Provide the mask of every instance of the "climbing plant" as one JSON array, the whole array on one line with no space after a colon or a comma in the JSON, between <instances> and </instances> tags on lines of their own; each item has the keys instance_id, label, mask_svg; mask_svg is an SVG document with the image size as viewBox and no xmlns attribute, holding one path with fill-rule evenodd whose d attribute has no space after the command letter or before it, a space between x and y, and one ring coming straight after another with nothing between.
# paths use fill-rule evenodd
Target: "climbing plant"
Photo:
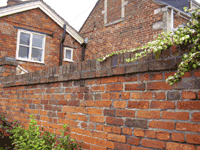
<instances>
[{"instance_id":1,"label":"climbing plant","mask_svg":"<svg viewBox=\"0 0 200 150\"><path fill-rule=\"evenodd\" d=\"M184 11L188 12L192 12L191 21L187 23L187 25L183 27L178 28L176 31L170 32L162 32L154 41L150 42L146 45L133 49L129 50L125 50L118 52L114 52L102 58L99 58L98 61L103 61L112 56L116 54L119 54L127 52L136 52L134 58L129 58L125 60L128 62L134 62L134 61L142 58L147 56L148 53L155 53L160 52L164 50L167 50L170 46L174 45L178 45L185 44L183 45L191 44L192 46L189 51L189 52L182 55L182 61L179 65L177 70L174 76L169 76L166 80L166 82L170 85L172 85L177 82L180 81L181 77L185 75L185 73L194 68L194 69L200 66L200 44L199 40L200 36L200 9L196 9L193 13L191 9L186 9L188 8L184 7ZM139 52L136 51L141 51Z\"/></svg>"}]
</instances>

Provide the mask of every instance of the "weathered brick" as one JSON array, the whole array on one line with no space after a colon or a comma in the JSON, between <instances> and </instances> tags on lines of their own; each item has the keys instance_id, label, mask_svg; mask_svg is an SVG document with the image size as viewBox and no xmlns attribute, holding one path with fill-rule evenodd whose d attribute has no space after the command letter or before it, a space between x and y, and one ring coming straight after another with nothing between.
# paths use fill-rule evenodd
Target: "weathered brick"
<instances>
[{"instance_id":1,"label":"weathered brick","mask_svg":"<svg viewBox=\"0 0 200 150\"><path fill-rule=\"evenodd\" d=\"M189 120L189 113L187 112L173 112L163 111L162 114L162 118L164 119L168 119L183 120Z\"/></svg>"},{"instance_id":2,"label":"weathered brick","mask_svg":"<svg viewBox=\"0 0 200 150\"><path fill-rule=\"evenodd\" d=\"M113 109L104 109L104 114L105 116L109 116L114 117L115 115L115 110Z\"/></svg>"},{"instance_id":3,"label":"weathered brick","mask_svg":"<svg viewBox=\"0 0 200 150\"><path fill-rule=\"evenodd\" d=\"M164 149L166 145L165 146L165 142L161 141L153 140L146 139L142 139L142 146L147 147L153 148Z\"/></svg>"},{"instance_id":4,"label":"weathered brick","mask_svg":"<svg viewBox=\"0 0 200 150\"><path fill-rule=\"evenodd\" d=\"M120 150L131 150L131 146L127 144L123 144L121 143L115 142L115 149Z\"/></svg>"},{"instance_id":5,"label":"weathered brick","mask_svg":"<svg viewBox=\"0 0 200 150\"><path fill-rule=\"evenodd\" d=\"M200 112L194 112L192 115L192 119L191 120L196 122L200 122Z\"/></svg>"},{"instance_id":6,"label":"weathered brick","mask_svg":"<svg viewBox=\"0 0 200 150\"><path fill-rule=\"evenodd\" d=\"M123 89L123 84L111 84L106 86L106 91L110 92L111 91L122 91Z\"/></svg>"},{"instance_id":7,"label":"weathered brick","mask_svg":"<svg viewBox=\"0 0 200 150\"><path fill-rule=\"evenodd\" d=\"M134 119L126 119L126 121L125 125L129 127L133 127L146 129L147 127L147 121L146 120Z\"/></svg>"},{"instance_id":8,"label":"weathered brick","mask_svg":"<svg viewBox=\"0 0 200 150\"><path fill-rule=\"evenodd\" d=\"M142 99L151 99L149 100L153 99L153 93L151 92L143 92L142 95Z\"/></svg>"},{"instance_id":9,"label":"weathered brick","mask_svg":"<svg viewBox=\"0 0 200 150\"><path fill-rule=\"evenodd\" d=\"M119 142L124 143L126 143L126 136L122 135L110 134L107 135L108 140Z\"/></svg>"},{"instance_id":10,"label":"weathered brick","mask_svg":"<svg viewBox=\"0 0 200 150\"><path fill-rule=\"evenodd\" d=\"M126 108L126 101L114 101L114 108Z\"/></svg>"},{"instance_id":11,"label":"weathered brick","mask_svg":"<svg viewBox=\"0 0 200 150\"><path fill-rule=\"evenodd\" d=\"M157 138L157 132L152 130L146 130L145 133L145 137L150 138Z\"/></svg>"},{"instance_id":12,"label":"weathered brick","mask_svg":"<svg viewBox=\"0 0 200 150\"><path fill-rule=\"evenodd\" d=\"M155 119L159 119L160 117L160 111L150 111L142 110L138 110L137 113L137 118L144 118Z\"/></svg>"},{"instance_id":13,"label":"weathered brick","mask_svg":"<svg viewBox=\"0 0 200 150\"><path fill-rule=\"evenodd\" d=\"M171 135L171 139L174 141L180 142L184 142L185 141L184 137L185 137L183 133L172 132Z\"/></svg>"},{"instance_id":14,"label":"weathered brick","mask_svg":"<svg viewBox=\"0 0 200 150\"><path fill-rule=\"evenodd\" d=\"M125 90L128 91L142 90L145 90L145 83L140 83L142 84L126 84L125 86Z\"/></svg>"},{"instance_id":15,"label":"weathered brick","mask_svg":"<svg viewBox=\"0 0 200 150\"><path fill-rule=\"evenodd\" d=\"M188 110L186 109L191 110L200 110L200 101L181 101L177 103L177 108L179 109Z\"/></svg>"},{"instance_id":16,"label":"weathered brick","mask_svg":"<svg viewBox=\"0 0 200 150\"><path fill-rule=\"evenodd\" d=\"M154 128L162 129L173 130L175 129L175 123L174 122L170 122L156 121L152 121L149 123L149 127Z\"/></svg>"},{"instance_id":17,"label":"weathered brick","mask_svg":"<svg viewBox=\"0 0 200 150\"><path fill-rule=\"evenodd\" d=\"M161 100L165 100L166 99L165 92L155 92L154 95L155 99Z\"/></svg>"},{"instance_id":18,"label":"weathered brick","mask_svg":"<svg viewBox=\"0 0 200 150\"><path fill-rule=\"evenodd\" d=\"M107 100L104 100L100 101L96 101L95 103L95 107L111 107L112 103L112 101Z\"/></svg>"},{"instance_id":19,"label":"weathered brick","mask_svg":"<svg viewBox=\"0 0 200 150\"><path fill-rule=\"evenodd\" d=\"M150 82L152 83L148 83L147 86L147 90L171 90L172 89L172 85L171 87L168 83L164 82Z\"/></svg>"},{"instance_id":20,"label":"weathered brick","mask_svg":"<svg viewBox=\"0 0 200 150\"><path fill-rule=\"evenodd\" d=\"M137 92L132 92L131 100L132 99L141 99L142 97L141 98L141 93Z\"/></svg>"},{"instance_id":21,"label":"weathered brick","mask_svg":"<svg viewBox=\"0 0 200 150\"><path fill-rule=\"evenodd\" d=\"M198 144L199 146L200 142L200 135L196 134L186 134L186 139L187 143L196 144Z\"/></svg>"},{"instance_id":22,"label":"weathered brick","mask_svg":"<svg viewBox=\"0 0 200 150\"><path fill-rule=\"evenodd\" d=\"M126 100L130 99L130 92L122 92L121 95L121 99L126 99Z\"/></svg>"},{"instance_id":23,"label":"weathered brick","mask_svg":"<svg viewBox=\"0 0 200 150\"><path fill-rule=\"evenodd\" d=\"M102 109L91 108L87 108L87 114L101 115L102 115Z\"/></svg>"},{"instance_id":24,"label":"weathered brick","mask_svg":"<svg viewBox=\"0 0 200 150\"><path fill-rule=\"evenodd\" d=\"M128 104L128 108L135 108L144 109L148 109L149 107L149 101L129 101Z\"/></svg>"},{"instance_id":25,"label":"weathered brick","mask_svg":"<svg viewBox=\"0 0 200 150\"><path fill-rule=\"evenodd\" d=\"M90 116L90 120L91 122L95 122L104 123L104 118L106 117L102 116Z\"/></svg>"},{"instance_id":26,"label":"weathered brick","mask_svg":"<svg viewBox=\"0 0 200 150\"><path fill-rule=\"evenodd\" d=\"M144 130L138 129L134 129L134 135L140 137L144 137L145 134Z\"/></svg>"},{"instance_id":27,"label":"weathered brick","mask_svg":"<svg viewBox=\"0 0 200 150\"><path fill-rule=\"evenodd\" d=\"M133 110L122 110L118 109L117 111L116 109L116 116L123 117L135 117L135 111Z\"/></svg>"},{"instance_id":28,"label":"weathered brick","mask_svg":"<svg viewBox=\"0 0 200 150\"><path fill-rule=\"evenodd\" d=\"M121 134L121 131L122 133L121 127L113 126L112 131L113 133L117 134Z\"/></svg>"},{"instance_id":29,"label":"weathered brick","mask_svg":"<svg viewBox=\"0 0 200 150\"><path fill-rule=\"evenodd\" d=\"M178 123L180 122L176 123L176 130L183 131L198 132L200 132L200 124L196 124L186 123Z\"/></svg>"},{"instance_id":30,"label":"weathered brick","mask_svg":"<svg viewBox=\"0 0 200 150\"><path fill-rule=\"evenodd\" d=\"M158 131L157 134L157 139L162 140L170 140L170 133L168 132L162 131Z\"/></svg>"},{"instance_id":31,"label":"weathered brick","mask_svg":"<svg viewBox=\"0 0 200 150\"><path fill-rule=\"evenodd\" d=\"M113 92L110 94L110 98L113 99L119 99L120 97L120 93L118 92Z\"/></svg>"},{"instance_id":32,"label":"weathered brick","mask_svg":"<svg viewBox=\"0 0 200 150\"><path fill-rule=\"evenodd\" d=\"M118 125L122 125L120 126L124 125L124 123L123 119L116 118L112 117L106 117L106 122L109 124Z\"/></svg>"},{"instance_id":33,"label":"weathered brick","mask_svg":"<svg viewBox=\"0 0 200 150\"><path fill-rule=\"evenodd\" d=\"M185 150L196 150L196 147L193 145L184 144L169 142L167 142L166 145L166 150L182 150L180 149Z\"/></svg>"},{"instance_id":34,"label":"weathered brick","mask_svg":"<svg viewBox=\"0 0 200 150\"><path fill-rule=\"evenodd\" d=\"M182 98L185 99L197 99L197 97L196 92L188 91L183 91L182 94Z\"/></svg>"},{"instance_id":35,"label":"weathered brick","mask_svg":"<svg viewBox=\"0 0 200 150\"><path fill-rule=\"evenodd\" d=\"M140 139L135 137L127 137L127 143L134 145L139 145L140 141Z\"/></svg>"},{"instance_id":36,"label":"weathered brick","mask_svg":"<svg viewBox=\"0 0 200 150\"><path fill-rule=\"evenodd\" d=\"M175 109L175 103L174 102L164 101L152 101L151 104L150 108L157 109Z\"/></svg>"},{"instance_id":37,"label":"weathered brick","mask_svg":"<svg viewBox=\"0 0 200 150\"><path fill-rule=\"evenodd\" d=\"M178 91L170 91L168 92L167 93L167 100L179 100L180 98L180 92Z\"/></svg>"},{"instance_id":38,"label":"weathered brick","mask_svg":"<svg viewBox=\"0 0 200 150\"><path fill-rule=\"evenodd\" d=\"M123 134L130 135L132 135L132 129L130 128L123 128Z\"/></svg>"}]
</instances>

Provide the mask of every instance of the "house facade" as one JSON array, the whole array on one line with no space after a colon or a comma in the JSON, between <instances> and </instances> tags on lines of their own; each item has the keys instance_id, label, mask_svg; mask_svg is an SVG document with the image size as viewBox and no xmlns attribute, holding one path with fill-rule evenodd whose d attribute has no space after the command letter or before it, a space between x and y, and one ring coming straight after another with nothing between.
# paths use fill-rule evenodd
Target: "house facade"
<instances>
[{"instance_id":1,"label":"house facade","mask_svg":"<svg viewBox=\"0 0 200 150\"><path fill-rule=\"evenodd\" d=\"M180 25L186 23L190 20L190 14L184 12L182 7L199 7L199 5L196 1L180 0L182 1L152 0L99 0L91 13L80 30L79 32L88 42L85 52L85 59L96 59L104 56L113 52L137 47L142 46L150 41L154 40L154 36L156 36L163 31L172 31L172 29L176 28Z\"/></svg>"},{"instance_id":2,"label":"house facade","mask_svg":"<svg viewBox=\"0 0 200 150\"><path fill-rule=\"evenodd\" d=\"M50 67L81 61L82 49L81 45L82 45L84 41L82 37L62 18L51 8L44 2L39 0L24 1L18 0L8 0L8 5L0 8L0 57L9 57L15 59L21 69L31 72ZM62 57L62 59L59 58Z\"/></svg>"}]
</instances>

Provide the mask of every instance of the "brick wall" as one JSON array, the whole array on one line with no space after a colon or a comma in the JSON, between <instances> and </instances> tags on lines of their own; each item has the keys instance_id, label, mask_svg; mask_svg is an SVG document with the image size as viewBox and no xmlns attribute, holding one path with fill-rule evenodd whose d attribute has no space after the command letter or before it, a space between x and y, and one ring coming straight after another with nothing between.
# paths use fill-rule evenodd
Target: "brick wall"
<instances>
[{"instance_id":1,"label":"brick wall","mask_svg":"<svg viewBox=\"0 0 200 150\"><path fill-rule=\"evenodd\" d=\"M96 59L110 53L122 50L135 48L143 45L153 40L153 37L157 35L163 31L167 31L171 30L170 25L171 25L170 18L170 10L160 9L162 7L150 0L106 0L99 0L96 6L81 29L80 33L84 38L88 37L89 42L86 48L85 59ZM175 28L179 25L188 21L178 16L174 18L174 26ZM107 1L107 10L105 7L105 1ZM124 6L121 5L122 1L124 2ZM125 10L124 11L124 17L121 11ZM157 10L155 14L154 10Z\"/></svg>"},{"instance_id":2,"label":"brick wall","mask_svg":"<svg viewBox=\"0 0 200 150\"><path fill-rule=\"evenodd\" d=\"M78 141L83 141L84 149L92 150L96 149L101 150L148 150L153 149L180 150L194 150L199 149L200 139L200 89L200 69L193 70L185 74L182 80L173 86L169 86L165 81L168 76L173 74L181 60L180 54L183 53L179 46L175 46L159 55L155 56L151 54L146 58L137 62L130 63L124 61L135 54L131 53L127 53L112 57L101 63L95 60L90 60L78 63L52 68L18 76L13 76L1 78L0 103L0 108L1 114L5 114L8 121L18 120L23 126L27 127L29 115L34 114L40 127L44 127L45 131L49 131L58 135L62 133L58 130L61 129L63 124L68 124L69 134Z\"/></svg>"},{"instance_id":3,"label":"brick wall","mask_svg":"<svg viewBox=\"0 0 200 150\"><path fill-rule=\"evenodd\" d=\"M63 29L61 28L50 18L39 9L34 9L32 10L31 10L15 14L0 18L0 57L7 56L16 58L17 35L18 29L16 28L21 28L34 31L41 32L48 35L46 35L45 48L45 55L44 64L21 61L17 62L25 69L31 72L43 69L49 67L51 67L58 66L59 62L60 52L60 44L62 37L63 33ZM76 41L68 34L66 34L66 39L63 45L74 48L74 53L73 57L74 61L81 61L81 57L82 51L80 44ZM63 64L68 64L68 62L63 62Z\"/></svg>"},{"instance_id":4,"label":"brick wall","mask_svg":"<svg viewBox=\"0 0 200 150\"><path fill-rule=\"evenodd\" d=\"M16 68L18 64L17 63L15 60L15 59L7 57L4 57L0 58L0 77L7 76L11 76L16 74Z\"/></svg>"}]
</instances>

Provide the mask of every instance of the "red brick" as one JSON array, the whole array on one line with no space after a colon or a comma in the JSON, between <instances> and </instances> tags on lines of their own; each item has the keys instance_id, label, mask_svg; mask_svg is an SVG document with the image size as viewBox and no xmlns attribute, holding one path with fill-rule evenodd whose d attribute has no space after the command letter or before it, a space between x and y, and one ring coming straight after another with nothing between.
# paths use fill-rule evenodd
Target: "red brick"
<instances>
[{"instance_id":1,"label":"red brick","mask_svg":"<svg viewBox=\"0 0 200 150\"><path fill-rule=\"evenodd\" d=\"M142 95L142 99L151 99L149 100L153 99L153 93L151 92L143 92Z\"/></svg>"},{"instance_id":2,"label":"red brick","mask_svg":"<svg viewBox=\"0 0 200 150\"><path fill-rule=\"evenodd\" d=\"M144 130L138 129L134 129L134 135L140 137L144 137L145 134Z\"/></svg>"},{"instance_id":3,"label":"red brick","mask_svg":"<svg viewBox=\"0 0 200 150\"><path fill-rule=\"evenodd\" d=\"M141 99L142 97L141 98L141 93L137 92L133 92L131 98L132 99Z\"/></svg>"},{"instance_id":4,"label":"red brick","mask_svg":"<svg viewBox=\"0 0 200 150\"><path fill-rule=\"evenodd\" d=\"M152 101L151 104L151 108L156 109L175 109L175 103L174 102L164 101Z\"/></svg>"},{"instance_id":5,"label":"red brick","mask_svg":"<svg viewBox=\"0 0 200 150\"><path fill-rule=\"evenodd\" d=\"M127 144L123 144L121 143L115 142L115 149L120 150L131 150L131 146Z\"/></svg>"},{"instance_id":6,"label":"red brick","mask_svg":"<svg viewBox=\"0 0 200 150\"><path fill-rule=\"evenodd\" d=\"M123 84L110 84L112 85L107 85L106 87L106 91L109 91L107 92L112 91L122 91L123 89Z\"/></svg>"},{"instance_id":7,"label":"red brick","mask_svg":"<svg viewBox=\"0 0 200 150\"><path fill-rule=\"evenodd\" d=\"M139 80L137 79L139 78L135 75L128 76L130 75L124 77L123 75L123 77L119 77L119 82L131 82Z\"/></svg>"},{"instance_id":8,"label":"red brick","mask_svg":"<svg viewBox=\"0 0 200 150\"><path fill-rule=\"evenodd\" d=\"M155 92L154 95L155 99L161 100L165 100L166 98L165 92Z\"/></svg>"},{"instance_id":9,"label":"red brick","mask_svg":"<svg viewBox=\"0 0 200 150\"><path fill-rule=\"evenodd\" d=\"M138 110L137 113L137 118L144 118L155 119L159 119L160 117L160 111L150 111L142 110Z\"/></svg>"},{"instance_id":10,"label":"red brick","mask_svg":"<svg viewBox=\"0 0 200 150\"><path fill-rule=\"evenodd\" d=\"M165 147L165 142L161 141L153 140L146 139L142 139L142 146L147 147L153 148L164 149Z\"/></svg>"},{"instance_id":11,"label":"red brick","mask_svg":"<svg viewBox=\"0 0 200 150\"><path fill-rule=\"evenodd\" d=\"M196 144L200 144L200 135L196 134L186 134L186 139L187 143Z\"/></svg>"},{"instance_id":12,"label":"red brick","mask_svg":"<svg viewBox=\"0 0 200 150\"><path fill-rule=\"evenodd\" d=\"M91 122L95 122L104 123L104 118L106 117L102 116L90 116L90 120Z\"/></svg>"},{"instance_id":13,"label":"red brick","mask_svg":"<svg viewBox=\"0 0 200 150\"><path fill-rule=\"evenodd\" d=\"M168 73L165 73L165 76L164 76L166 80L169 76L175 76L173 75L177 72L172 72Z\"/></svg>"},{"instance_id":14,"label":"red brick","mask_svg":"<svg viewBox=\"0 0 200 150\"><path fill-rule=\"evenodd\" d=\"M101 115L103 114L102 109L91 108L87 108L87 114Z\"/></svg>"},{"instance_id":15,"label":"red brick","mask_svg":"<svg viewBox=\"0 0 200 150\"><path fill-rule=\"evenodd\" d=\"M167 142L166 146L166 150L196 150L196 147L193 145L183 144L177 143Z\"/></svg>"},{"instance_id":16,"label":"red brick","mask_svg":"<svg viewBox=\"0 0 200 150\"><path fill-rule=\"evenodd\" d=\"M194 112L192 116L192 119L191 120L196 122L200 122L200 112Z\"/></svg>"},{"instance_id":17,"label":"red brick","mask_svg":"<svg viewBox=\"0 0 200 150\"><path fill-rule=\"evenodd\" d=\"M139 76L139 80L142 81L148 81L149 79L149 74L140 74Z\"/></svg>"},{"instance_id":18,"label":"red brick","mask_svg":"<svg viewBox=\"0 0 200 150\"><path fill-rule=\"evenodd\" d=\"M145 137L150 138L157 138L157 132L152 130L146 130L145 133Z\"/></svg>"},{"instance_id":19,"label":"red brick","mask_svg":"<svg viewBox=\"0 0 200 150\"><path fill-rule=\"evenodd\" d=\"M147 89L150 90L171 90L172 89L172 85L171 87L168 83L164 82L152 82L147 84Z\"/></svg>"},{"instance_id":20,"label":"red brick","mask_svg":"<svg viewBox=\"0 0 200 150\"><path fill-rule=\"evenodd\" d=\"M126 99L126 100L130 99L130 92L122 92L121 95L121 99Z\"/></svg>"},{"instance_id":21,"label":"red brick","mask_svg":"<svg viewBox=\"0 0 200 150\"><path fill-rule=\"evenodd\" d=\"M111 126L104 126L104 132L111 132L109 133L113 132L113 127Z\"/></svg>"},{"instance_id":22,"label":"red brick","mask_svg":"<svg viewBox=\"0 0 200 150\"><path fill-rule=\"evenodd\" d=\"M132 135L132 129L130 128L125 128L127 127L123 128L123 134L130 135Z\"/></svg>"},{"instance_id":23,"label":"red brick","mask_svg":"<svg viewBox=\"0 0 200 150\"><path fill-rule=\"evenodd\" d=\"M170 130L174 130L175 129L174 125L175 127L175 123L173 122L168 122L156 121L152 121L149 123L149 127L153 128L164 129Z\"/></svg>"},{"instance_id":24,"label":"red brick","mask_svg":"<svg viewBox=\"0 0 200 150\"><path fill-rule=\"evenodd\" d=\"M116 116L123 117L135 117L135 111L133 110L122 110L118 109L120 110L116 110Z\"/></svg>"},{"instance_id":25,"label":"red brick","mask_svg":"<svg viewBox=\"0 0 200 150\"><path fill-rule=\"evenodd\" d=\"M183 91L182 94L182 98L185 99L197 99L197 97L196 92L188 91Z\"/></svg>"},{"instance_id":26,"label":"red brick","mask_svg":"<svg viewBox=\"0 0 200 150\"><path fill-rule=\"evenodd\" d=\"M111 107L112 103L112 101L107 100L104 100L100 101L96 101L95 103L95 107Z\"/></svg>"},{"instance_id":27,"label":"red brick","mask_svg":"<svg viewBox=\"0 0 200 150\"><path fill-rule=\"evenodd\" d=\"M185 141L184 137L185 137L183 133L180 133L172 132L171 137L172 140L175 141L180 142L184 142Z\"/></svg>"},{"instance_id":28,"label":"red brick","mask_svg":"<svg viewBox=\"0 0 200 150\"><path fill-rule=\"evenodd\" d=\"M114 108L126 108L126 101L114 101Z\"/></svg>"},{"instance_id":29,"label":"red brick","mask_svg":"<svg viewBox=\"0 0 200 150\"><path fill-rule=\"evenodd\" d=\"M112 129L113 133L117 134L121 134L121 127L112 126L114 127Z\"/></svg>"},{"instance_id":30,"label":"red brick","mask_svg":"<svg viewBox=\"0 0 200 150\"><path fill-rule=\"evenodd\" d=\"M198 99L200 99L200 90L198 93Z\"/></svg>"},{"instance_id":31,"label":"red brick","mask_svg":"<svg viewBox=\"0 0 200 150\"><path fill-rule=\"evenodd\" d=\"M126 136L122 135L110 134L108 134L107 138L108 136L108 140L119 142L124 143L126 143Z\"/></svg>"},{"instance_id":32,"label":"red brick","mask_svg":"<svg viewBox=\"0 0 200 150\"><path fill-rule=\"evenodd\" d=\"M103 139L107 139L107 133L95 131L92 131L92 136L95 137L102 138Z\"/></svg>"},{"instance_id":33,"label":"red brick","mask_svg":"<svg viewBox=\"0 0 200 150\"><path fill-rule=\"evenodd\" d=\"M140 147L132 146L131 148L133 148L130 150L151 150L146 148Z\"/></svg>"},{"instance_id":34,"label":"red brick","mask_svg":"<svg viewBox=\"0 0 200 150\"><path fill-rule=\"evenodd\" d=\"M173 112L163 111L162 114L162 118L164 119L168 119L183 120L189 120L189 113L187 112Z\"/></svg>"},{"instance_id":35,"label":"red brick","mask_svg":"<svg viewBox=\"0 0 200 150\"><path fill-rule=\"evenodd\" d=\"M108 83L117 83L119 81L119 77L111 77L107 78L102 78L101 80L101 84Z\"/></svg>"},{"instance_id":36,"label":"red brick","mask_svg":"<svg viewBox=\"0 0 200 150\"><path fill-rule=\"evenodd\" d=\"M135 108L144 109L148 109L149 107L149 101L129 101L128 104L128 108Z\"/></svg>"},{"instance_id":37,"label":"red brick","mask_svg":"<svg viewBox=\"0 0 200 150\"><path fill-rule=\"evenodd\" d=\"M200 110L200 101L180 101L178 102L177 103L177 108L179 109L188 110L186 109L191 110L196 110L194 109Z\"/></svg>"},{"instance_id":38,"label":"red brick","mask_svg":"<svg viewBox=\"0 0 200 150\"><path fill-rule=\"evenodd\" d=\"M162 140L170 140L170 133L168 132L162 131L158 131L157 134L157 139Z\"/></svg>"},{"instance_id":39,"label":"red brick","mask_svg":"<svg viewBox=\"0 0 200 150\"><path fill-rule=\"evenodd\" d=\"M163 77L162 73L154 73L150 74L149 78L150 76L150 80L162 80L162 75Z\"/></svg>"},{"instance_id":40,"label":"red brick","mask_svg":"<svg viewBox=\"0 0 200 150\"><path fill-rule=\"evenodd\" d=\"M86 102L86 106L90 107L94 107L95 105L95 101L87 100Z\"/></svg>"},{"instance_id":41,"label":"red brick","mask_svg":"<svg viewBox=\"0 0 200 150\"><path fill-rule=\"evenodd\" d=\"M125 90L128 91L142 90L145 90L145 83L142 83L138 84L126 84L125 86Z\"/></svg>"},{"instance_id":42,"label":"red brick","mask_svg":"<svg viewBox=\"0 0 200 150\"><path fill-rule=\"evenodd\" d=\"M102 97L103 101L105 99L110 99L110 93L102 93Z\"/></svg>"},{"instance_id":43,"label":"red brick","mask_svg":"<svg viewBox=\"0 0 200 150\"><path fill-rule=\"evenodd\" d=\"M90 91L93 92L98 92L96 91L101 92L102 92L106 89L105 88L102 84L102 86L93 86Z\"/></svg>"},{"instance_id":44,"label":"red brick","mask_svg":"<svg viewBox=\"0 0 200 150\"><path fill-rule=\"evenodd\" d=\"M196 124L186 123L176 123L176 130L183 131L199 132L200 132L200 124Z\"/></svg>"},{"instance_id":45,"label":"red brick","mask_svg":"<svg viewBox=\"0 0 200 150\"><path fill-rule=\"evenodd\" d=\"M120 93L118 92L112 92L110 96L112 100L113 99L119 99Z\"/></svg>"},{"instance_id":46,"label":"red brick","mask_svg":"<svg viewBox=\"0 0 200 150\"><path fill-rule=\"evenodd\" d=\"M194 72L194 76L199 77L200 77L200 71L199 70L195 70Z\"/></svg>"},{"instance_id":47,"label":"red brick","mask_svg":"<svg viewBox=\"0 0 200 150\"><path fill-rule=\"evenodd\" d=\"M140 143L140 139L136 137L127 137L127 143L134 145L139 145Z\"/></svg>"},{"instance_id":48,"label":"red brick","mask_svg":"<svg viewBox=\"0 0 200 150\"><path fill-rule=\"evenodd\" d=\"M103 131L103 125L101 125L97 124L96 126L96 130Z\"/></svg>"},{"instance_id":49,"label":"red brick","mask_svg":"<svg viewBox=\"0 0 200 150\"><path fill-rule=\"evenodd\" d=\"M124 123L123 119L116 118L112 117L106 117L106 122L109 124L118 125L122 125L120 126L124 125Z\"/></svg>"}]
</instances>

